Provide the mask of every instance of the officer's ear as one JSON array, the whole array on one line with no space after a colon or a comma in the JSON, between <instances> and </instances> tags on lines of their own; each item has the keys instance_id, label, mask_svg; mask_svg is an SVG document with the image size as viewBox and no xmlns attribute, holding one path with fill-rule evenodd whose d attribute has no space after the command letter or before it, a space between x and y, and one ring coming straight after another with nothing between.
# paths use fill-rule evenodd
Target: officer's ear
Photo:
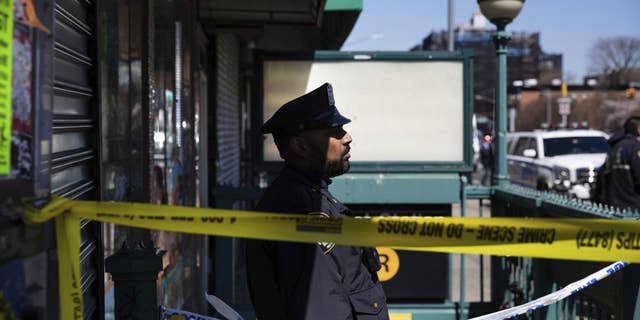
<instances>
[{"instance_id":1,"label":"officer's ear","mask_svg":"<svg viewBox=\"0 0 640 320\"><path fill-rule=\"evenodd\" d=\"M296 154L303 157L308 156L311 150L311 149L306 139L300 136L293 136L289 141L289 146L291 150L292 151Z\"/></svg>"}]
</instances>

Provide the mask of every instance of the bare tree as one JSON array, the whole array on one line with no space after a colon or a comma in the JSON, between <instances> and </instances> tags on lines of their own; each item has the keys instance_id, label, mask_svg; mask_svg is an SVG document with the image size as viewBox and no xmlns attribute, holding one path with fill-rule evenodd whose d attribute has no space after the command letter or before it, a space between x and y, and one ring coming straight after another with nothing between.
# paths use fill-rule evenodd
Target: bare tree
<instances>
[{"instance_id":1,"label":"bare tree","mask_svg":"<svg viewBox=\"0 0 640 320\"><path fill-rule=\"evenodd\" d=\"M604 38L598 39L592 47L589 55L591 66L591 71L604 77L605 85L625 85L629 82L632 69L640 67L640 38L634 37L624 37L620 37Z\"/></svg>"}]
</instances>

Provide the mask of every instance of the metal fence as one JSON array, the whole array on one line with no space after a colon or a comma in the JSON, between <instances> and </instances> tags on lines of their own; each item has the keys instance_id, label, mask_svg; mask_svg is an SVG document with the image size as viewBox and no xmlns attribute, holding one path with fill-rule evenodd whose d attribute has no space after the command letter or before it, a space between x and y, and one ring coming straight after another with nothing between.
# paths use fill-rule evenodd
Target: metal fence
<instances>
[{"instance_id":1,"label":"metal fence","mask_svg":"<svg viewBox=\"0 0 640 320\"><path fill-rule=\"evenodd\" d=\"M562 288L567 284L603 267L605 263L578 261L542 259L521 257L493 257L491 265L492 283L492 302L499 310L521 304ZM622 209L573 198L551 192L544 192L509 184L489 189L469 186L463 196L481 199L487 197L491 199L491 217L566 217L621 219L640 219L640 212L636 210ZM522 318L539 319L633 319L640 316L640 310L635 310L640 304L638 298L640 279L640 268L636 265L630 265L627 269L603 282L553 305L534 312Z\"/></svg>"}]
</instances>

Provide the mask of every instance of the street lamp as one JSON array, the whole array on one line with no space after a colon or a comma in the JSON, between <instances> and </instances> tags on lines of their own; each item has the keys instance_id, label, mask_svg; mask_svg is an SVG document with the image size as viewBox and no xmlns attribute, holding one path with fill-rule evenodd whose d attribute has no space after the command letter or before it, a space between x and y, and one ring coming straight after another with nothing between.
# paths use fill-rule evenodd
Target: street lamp
<instances>
[{"instance_id":1,"label":"street lamp","mask_svg":"<svg viewBox=\"0 0 640 320\"><path fill-rule=\"evenodd\" d=\"M504 185L508 180L506 160L506 135L507 113L507 44L511 37L510 33L505 31L506 25L510 23L520 12L524 4L525 0L478 0L478 4L483 15L494 24L498 27L492 38L496 46L497 68L496 101L494 114L495 120L496 138L495 161L493 177L493 185Z\"/></svg>"}]
</instances>

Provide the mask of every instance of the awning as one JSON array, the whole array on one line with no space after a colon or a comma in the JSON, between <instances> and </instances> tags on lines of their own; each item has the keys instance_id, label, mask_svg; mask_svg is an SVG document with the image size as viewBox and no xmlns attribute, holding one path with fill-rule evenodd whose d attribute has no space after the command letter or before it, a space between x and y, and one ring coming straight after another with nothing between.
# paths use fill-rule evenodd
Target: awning
<instances>
[{"instance_id":1,"label":"awning","mask_svg":"<svg viewBox=\"0 0 640 320\"><path fill-rule=\"evenodd\" d=\"M363 5L363 0L327 0L325 7L325 11L358 11L358 12L362 11Z\"/></svg>"},{"instance_id":2,"label":"awning","mask_svg":"<svg viewBox=\"0 0 640 320\"><path fill-rule=\"evenodd\" d=\"M200 20L208 24L212 23L218 26L242 26L270 24L311 25L317 25L324 9L327 0L201 0L198 10Z\"/></svg>"},{"instance_id":3,"label":"awning","mask_svg":"<svg viewBox=\"0 0 640 320\"><path fill-rule=\"evenodd\" d=\"M351 32L356 22L363 7L363 0L327 0L321 22L316 26L291 26L265 25L263 36L257 44L257 48L268 50L336 50L340 48Z\"/></svg>"},{"instance_id":4,"label":"awning","mask_svg":"<svg viewBox=\"0 0 640 320\"><path fill-rule=\"evenodd\" d=\"M240 34L255 41L255 48L266 50L332 50L339 49L349 35L356 22L363 7L363 0L201 0L198 12L201 23L205 32L209 34L230 32Z\"/></svg>"}]
</instances>

